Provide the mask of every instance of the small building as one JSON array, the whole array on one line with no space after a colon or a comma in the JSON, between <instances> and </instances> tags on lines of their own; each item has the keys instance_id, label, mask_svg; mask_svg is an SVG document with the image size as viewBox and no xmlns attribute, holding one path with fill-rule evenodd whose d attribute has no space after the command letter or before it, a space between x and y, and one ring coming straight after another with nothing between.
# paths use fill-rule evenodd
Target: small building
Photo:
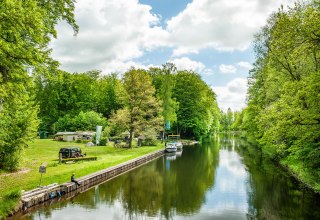
<instances>
[{"instance_id":1,"label":"small building","mask_svg":"<svg viewBox=\"0 0 320 220\"><path fill-rule=\"evenodd\" d=\"M65 141L67 142L79 140L92 140L96 132L88 131L79 131L77 132L59 132L54 135L54 140L61 141Z\"/></svg>"},{"instance_id":2,"label":"small building","mask_svg":"<svg viewBox=\"0 0 320 220\"><path fill-rule=\"evenodd\" d=\"M67 141L67 142L71 141L75 141L78 137L78 136L77 132L59 132L55 134L54 139L60 141Z\"/></svg>"},{"instance_id":3,"label":"small building","mask_svg":"<svg viewBox=\"0 0 320 220\"><path fill-rule=\"evenodd\" d=\"M94 136L96 133L97 132L89 131L79 131L77 132L78 136L78 139L85 140L92 140Z\"/></svg>"}]
</instances>

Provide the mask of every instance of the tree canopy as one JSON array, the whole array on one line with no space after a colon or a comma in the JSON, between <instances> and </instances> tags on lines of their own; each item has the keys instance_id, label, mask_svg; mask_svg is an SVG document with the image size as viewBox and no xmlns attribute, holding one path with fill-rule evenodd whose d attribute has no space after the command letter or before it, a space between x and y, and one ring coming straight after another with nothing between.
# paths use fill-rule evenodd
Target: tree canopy
<instances>
[{"instance_id":1,"label":"tree canopy","mask_svg":"<svg viewBox=\"0 0 320 220\"><path fill-rule=\"evenodd\" d=\"M220 113L216 100L216 95L212 90L201 78L198 74L190 71L179 71L175 76L175 86L173 90L173 97L178 103L179 108L177 112L177 126L179 131L186 137L190 137L199 138L203 136L207 135L217 129Z\"/></svg>"},{"instance_id":2,"label":"tree canopy","mask_svg":"<svg viewBox=\"0 0 320 220\"><path fill-rule=\"evenodd\" d=\"M33 85L30 78L30 72L40 71L49 66L55 66L56 64L50 57L50 50L48 47L51 37L56 37L55 26L59 20L66 20L73 28L76 34L78 27L75 23L73 11L74 11L74 0L58 1L30 0L29 1L7 0L2 0L0 10L0 126L0 169L16 169L19 161L20 151L26 146L28 141L33 138L38 125L37 112L38 109L33 101Z\"/></svg>"},{"instance_id":3,"label":"tree canopy","mask_svg":"<svg viewBox=\"0 0 320 220\"><path fill-rule=\"evenodd\" d=\"M0 169L8 169L13 170L18 168L21 153L29 141L36 137L37 132L46 132L53 134L58 131L69 130L93 130L95 123L107 125L109 119L111 127L105 130L115 133L128 128L130 132L130 144L135 133L148 137L154 137L164 130L164 124L169 121L172 125L170 132L179 132L182 136L199 138L217 129L220 113L216 101L215 94L208 85L204 83L199 74L189 71L178 71L174 65L169 63L165 64L160 68L152 68L145 70L132 68L123 75L122 80L118 74L103 75L100 70L92 70L81 73L69 73L59 69L59 63L51 59L51 50L48 45L51 39L57 37L56 26L58 22L63 20L70 24L76 35L79 29L74 18L75 0L56 1L34 0L25 1L9 0L2 0L0 10ZM118 126L119 120L126 124Z\"/></svg>"},{"instance_id":4,"label":"tree canopy","mask_svg":"<svg viewBox=\"0 0 320 220\"><path fill-rule=\"evenodd\" d=\"M242 128L257 138L263 149L273 157L281 160L297 172L302 168L316 179L320 177L320 109L320 30L320 12L318 2L305 2L297 3L286 11L281 9L270 17L268 23L256 37L255 48L257 59L249 77L249 93L248 106L242 114Z\"/></svg>"},{"instance_id":5,"label":"tree canopy","mask_svg":"<svg viewBox=\"0 0 320 220\"><path fill-rule=\"evenodd\" d=\"M141 134L146 134L153 130L154 135L161 130L162 124L162 118L160 115L160 104L154 95L155 91L154 87L153 87L151 78L145 70L137 69L133 68L125 73L123 78L124 86L127 92L128 98L127 104L126 108L128 109L129 117L129 147L131 147L132 138L134 137L134 132L138 132Z\"/></svg>"}]
</instances>

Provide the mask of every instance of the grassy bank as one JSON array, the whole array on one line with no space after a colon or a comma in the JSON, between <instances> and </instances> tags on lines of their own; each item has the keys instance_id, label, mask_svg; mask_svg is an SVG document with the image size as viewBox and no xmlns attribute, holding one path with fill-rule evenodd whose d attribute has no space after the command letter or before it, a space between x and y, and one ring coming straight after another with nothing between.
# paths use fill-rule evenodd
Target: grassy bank
<instances>
[{"instance_id":1,"label":"grassy bank","mask_svg":"<svg viewBox=\"0 0 320 220\"><path fill-rule=\"evenodd\" d=\"M301 161L295 160L282 160L281 162L280 160L280 164L286 168L295 178L301 182L306 186L311 189L320 194L320 187L319 176L316 172L315 170L310 170L306 169Z\"/></svg>"},{"instance_id":2,"label":"grassy bank","mask_svg":"<svg viewBox=\"0 0 320 220\"><path fill-rule=\"evenodd\" d=\"M0 173L0 217L7 215L10 210L12 210L19 200L20 196L20 190L24 190L26 191L38 187L40 179L39 166L44 163L47 163L46 173L42 175L41 185L47 185L53 183L63 183L69 181L72 173L75 173L77 178L121 163L129 160L163 148L163 145L152 147L144 147L128 149L120 148L115 148L112 146L102 146L86 147L84 144L74 143L59 142L51 140L35 140L24 152L20 170L13 173ZM65 164L66 163L59 164L58 157L59 148L70 145L82 147L82 152L87 154L87 156L97 156L97 161L78 161L77 163Z\"/></svg>"},{"instance_id":3,"label":"grassy bank","mask_svg":"<svg viewBox=\"0 0 320 220\"><path fill-rule=\"evenodd\" d=\"M300 159L295 158L291 157L287 157L281 158L276 148L264 145L259 145L256 138L254 136L250 135L247 133L242 133L241 136L249 143L253 146L257 146L262 152L263 156L266 158L268 158L273 161L278 165L282 167L306 187L314 191L315 192L320 194L320 181L319 170L315 169L313 170L309 169L304 165L302 160Z\"/></svg>"},{"instance_id":4,"label":"grassy bank","mask_svg":"<svg viewBox=\"0 0 320 220\"><path fill-rule=\"evenodd\" d=\"M267 157L271 159L282 166L283 168L293 176L300 182L304 184L307 188L309 188L315 192L320 194L320 189L319 174L318 170L311 170L306 167L301 160L290 157L279 158L277 155L276 149L269 147L263 146L262 149L263 154Z\"/></svg>"}]
</instances>

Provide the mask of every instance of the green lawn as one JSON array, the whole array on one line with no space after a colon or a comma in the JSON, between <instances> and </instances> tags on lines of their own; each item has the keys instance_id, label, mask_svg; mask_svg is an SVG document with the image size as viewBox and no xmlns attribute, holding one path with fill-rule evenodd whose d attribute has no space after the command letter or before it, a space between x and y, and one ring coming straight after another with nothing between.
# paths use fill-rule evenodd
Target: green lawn
<instances>
[{"instance_id":1,"label":"green lawn","mask_svg":"<svg viewBox=\"0 0 320 220\"><path fill-rule=\"evenodd\" d=\"M98 171L129 160L163 148L163 145L151 147L152 146L128 149L122 148L115 148L112 146L101 146L87 147L83 144L75 143L59 142L47 139L35 140L25 151L23 155L23 160L21 164L21 168L18 172L12 173L0 173L0 217L4 210L1 210L1 203L5 203L4 199L5 195L11 192L19 190L29 190L38 187L40 178L39 167L42 164L46 162L47 166L46 172L42 177L41 185L47 185L53 183L63 183L69 181L72 173L75 173L76 178ZM64 164L66 163L59 164L58 157L59 148L66 146L72 146L80 146L83 153L85 153L89 156L97 156L97 161L79 161L73 164Z\"/></svg>"}]
</instances>

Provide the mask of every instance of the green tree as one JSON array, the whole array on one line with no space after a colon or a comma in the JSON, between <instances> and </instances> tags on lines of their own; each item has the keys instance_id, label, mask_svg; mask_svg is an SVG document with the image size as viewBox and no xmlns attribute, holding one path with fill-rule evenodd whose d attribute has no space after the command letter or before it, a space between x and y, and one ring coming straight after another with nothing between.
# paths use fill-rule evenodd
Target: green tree
<instances>
[{"instance_id":1,"label":"green tree","mask_svg":"<svg viewBox=\"0 0 320 220\"><path fill-rule=\"evenodd\" d=\"M110 118L109 121L110 125L110 129L111 135L116 136L120 136L121 134L122 133L127 131L129 132L130 115L129 114L128 108L122 108L124 109L120 109L115 112L112 113Z\"/></svg>"},{"instance_id":2,"label":"green tree","mask_svg":"<svg viewBox=\"0 0 320 220\"><path fill-rule=\"evenodd\" d=\"M40 130L43 130L55 132L55 127L52 125L67 114L71 117L74 117L81 112L94 111L103 114L104 117L110 117L111 112L123 107L125 100L125 91L122 83L115 74L108 76L100 77L101 72L96 70L88 71L89 72L71 74L54 68L52 67L48 73L35 75L34 80L36 87L36 99L40 107L39 116L41 120Z\"/></svg>"},{"instance_id":3,"label":"green tree","mask_svg":"<svg viewBox=\"0 0 320 220\"><path fill-rule=\"evenodd\" d=\"M32 101L33 97L31 80L29 76L31 71L39 71L44 69L51 65L56 65L50 57L50 50L48 47L51 37L56 37L55 26L59 20L66 20L74 29L75 33L79 30L75 22L73 13L74 9L74 0L58 1L30 0L29 1L7 0L1 1L0 14L0 122L1 126L0 131L0 169L16 169L18 166L20 152L27 146L27 142L34 137L38 121L36 116L37 108Z\"/></svg>"},{"instance_id":4,"label":"green tree","mask_svg":"<svg viewBox=\"0 0 320 220\"><path fill-rule=\"evenodd\" d=\"M236 131L241 131L242 129L241 124L242 126L243 120L243 111L235 111L234 114L234 121L232 125L232 129Z\"/></svg>"},{"instance_id":5,"label":"green tree","mask_svg":"<svg viewBox=\"0 0 320 220\"><path fill-rule=\"evenodd\" d=\"M179 71L175 76L175 86L173 92L173 98L178 102L179 108L177 112L177 125L182 136L199 138L204 135L206 135L213 131L217 128L220 115L219 109L216 102L216 95L208 85L204 82L202 80L199 75L193 72L185 71Z\"/></svg>"},{"instance_id":6,"label":"green tree","mask_svg":"<svg viewBox=\"0 0 320 220\"><path fill-rule=\"evenodd\" d=\"M95 131L97 126L99 125L105 127L107 126L107 119L102 116L102 114L97 113L93 111L83 112L81 111L77 116L73 117L72 117L68 114L63 117L59 118L59 119L55 125L57 131Z\"/></svg>"},{"instance_id":7,"label":"green tree","mask_svg":"<svg viewBox=\"0 0 320 220\"><path fill-rule=\"evenodd\" d=\"M233 127L232 126L234 122L234 114L231 109L232 108L228 108L227 112L226 113L222 112L221 113L220 124L219 122L220 126L220 130L224 131L228 131L226 132L233 130Z\"/></svg>"},{"instance_id":8,"label":"green tree","mask_svg":"<svg viewBox=\"0 0 320 220\"><path fill-rule=\"evenodd\" d=\"M173 124L172 123L176 122L177 118L178 103L176 101L173 97L174 81L175 83L174 76L174 75L177 71L176 67L171 63L167 63L163 65L162 64L162 68L151 68L148 73L152 76L154 87L155 85L157 97L162 101L162 115L164 119L164 124L167 123Z\"/></svg>"},{"instance_id":9,"label":"green tree","mask_svg":"<svg viewBox=\"0 0 320 220\"><path fill-rule=\"evenodd\" d=\"M152 132L155 136L162 128L162 123L163 119L160 115L161 110L160 106L160 102L154 97L155 90L152 84L151 78L145 70L132 68L124 74L123 83L124 81L124 86L127 92L128 100L127 106L129 113L129 147L131 147L133 137L135 132L142 134Z\"/></svg>"},{"instance_id":10,"label":"green tree","mask_svg":"<svg viewBox=\"0 0 320 220\"><path fill-rule=\"evenodd\" d=\"M97 92L97 112L101 113L106 117L110 117L112 112L116 111L124 107L126 98L126 92L123 84L116 74L112 74L103 77L99 79L97 87L95 89Z\"/></svg>"},{"instance_id":11,"label":"green tree","mask_svg":"<svg viewBox=\"0 0 320 220\"><path fill-rule=\"evenodd\" d=\"M318 181L320 174L319 170L320 140L319 96L320 52L320 9L316 2L305 1L297 3L291 8L286 11L281 9L270 17L267 26L256 36L255 47L257 58L253 69L250 73L249 82L249 93L248 106L244 111L242 127L258 139L264 151L288 165L297 172L303 171L311 176L311 184Z\"/></svg>"},{"instance_id":12,"label":"green tree","mask_svg":"<svg viewBox=\"0 0 320 220\"><path fill-rule=\"evenodd\" d=\"M38 74L34 76L34 80L36 87L36 97L39 107L39 118L41 119L40 130L52 131L54 133L57 129L52 125L62 117L68 114L72 117L76 116L81 111L87 111L93 109L92 102L92 84L96 81L86 74L71 74L67 72L51 68L49 73L45 74Z\"/></svg>"}]
</instances>

